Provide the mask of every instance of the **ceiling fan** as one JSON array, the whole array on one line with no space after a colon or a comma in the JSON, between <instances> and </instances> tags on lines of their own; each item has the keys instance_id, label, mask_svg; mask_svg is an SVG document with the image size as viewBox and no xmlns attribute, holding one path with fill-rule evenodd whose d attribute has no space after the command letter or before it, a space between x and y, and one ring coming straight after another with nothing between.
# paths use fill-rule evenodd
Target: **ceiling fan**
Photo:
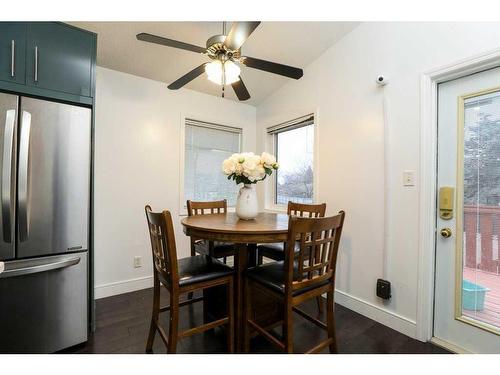
<instances>
[{"instance_id":1,"label":"ceiling fan","mask_svg":"<svg viewBox=\"0 0 500 375\"><path fill-rule=\"evenodd\" d=\"M168 89L177 90L193 80L205 72L207 73L208 79L222 86L222 97L224 97L224 87L230 84L240 101L248 100L250 95L240 75L241 70L239 64L242 64L250 68L261 70L299 80L303 75L303 70L295 67L241 55L241 47L254 30L259 26L260 22L234 22L226 36L226 22L223 22L223 31L221 35L216 35L209 38L206 43L206 48L146 33L141 33L136 36L138 40L186 50L205 55L212 60L197 67L169 85Z\"/></svg>"}]
</instances>

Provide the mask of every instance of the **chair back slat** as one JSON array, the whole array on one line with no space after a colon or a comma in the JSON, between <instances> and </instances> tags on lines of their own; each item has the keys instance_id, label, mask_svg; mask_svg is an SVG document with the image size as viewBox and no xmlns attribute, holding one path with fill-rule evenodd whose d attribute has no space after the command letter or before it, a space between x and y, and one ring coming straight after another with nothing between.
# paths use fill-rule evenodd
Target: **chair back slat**
<instances>
[{"instance_id":1,"label":"chair back slat","mask_svg":"<svg viewBox=\"0 0 500 375\"><path fill-rule=\"evenodd\" d=\"M166 210L160 213L152 212L151 208L148 204L145 209L151 243L154 273L159 277L162 282L172 285L177 285L179 278L178 273L176 247L175 238L171 214Z\"/></svg>"},{"instance_id":2,"label":"chair back slat","mask_svg":"<svg viewBox=\"0 0 500 375\"><path fill-rule=\"evenodd\" d=\"M289 201L288 204L287 211L288 215L303 217L324 217L326 210L326 203L320 204L305 204L297 203Z\"/></svg>"},{"instance_id":3,"label":"chair back slat","mask_svg":"<svg viewBox=\"0 0 500 375\"><path fill-rule=\"evenodd\" d=\"M330 278L333 283L335 276L335 272L338 250L345 214L342 210L336 216L312 218L306 217L290 216L289 221L289 230L285 256L285 269L287 273L287 278L285 281L285 289L291 291L303 288ZM298 238L299 247L298 254L295 254L294 245Z\"/></svg>"},{"instance_id":4,"label":"chair back slat","mask_svg":"<svg viewBox=\"0 0 500 375\"><path fill-rule=\"evenodd\" d=\"M218 201L206 201L204 202L187 200L187 206L188 216L200 215L207 214L218 214L227 212L227 200L226 199Z\"/></svg>"}]
</instances>

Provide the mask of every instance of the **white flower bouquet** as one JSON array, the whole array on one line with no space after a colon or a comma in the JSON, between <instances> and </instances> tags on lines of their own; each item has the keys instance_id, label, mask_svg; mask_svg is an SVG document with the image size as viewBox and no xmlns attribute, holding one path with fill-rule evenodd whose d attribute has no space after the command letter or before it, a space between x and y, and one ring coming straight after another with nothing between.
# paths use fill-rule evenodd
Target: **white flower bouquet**
<instances>
[{"instance_id":1,"label":"white flower bouquet","mask_svg":"<svg viewBox=\"0 0 500 375\"><path fill-rule=\"evenodd\" d=\"M242 183L246 185L249 184L254 184L265 179L267 176L271 175L273 171L279 168L276 157L264 151L260 156L256 155L252 152L247 152L245 153L238 153L234 154L229 158L223 161L222 168L223 173L227 175L229 180L234 180L238 184Z\"/></svg>"}]
</instances>

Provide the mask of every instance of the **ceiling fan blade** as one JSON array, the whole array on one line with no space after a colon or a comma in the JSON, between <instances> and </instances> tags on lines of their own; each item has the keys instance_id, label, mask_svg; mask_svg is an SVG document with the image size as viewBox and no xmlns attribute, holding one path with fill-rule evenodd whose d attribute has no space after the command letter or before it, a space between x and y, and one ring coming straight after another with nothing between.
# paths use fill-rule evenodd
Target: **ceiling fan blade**
<instances>
[{"instance_id":1,"label":"ceiling fan blade","mask_svg":"<svg viewBox=\"0 0 500 375\"><path fill-rule=\"evenodd\" d=\"M240 101L244 101L249 99L250 95L245 85L242 80L241 76L239 76L239 80L231 84L231 85L237 96Z\"/></svg>"},{"instance_id":2,"label":"ceiling fan blade","mask_svg":"<svg viewBox=\"0 0 500 375\"><path fill-rule=\"evenodd\" d=\"M201 47L187 43L182 42L162 37L146 33L141 33L136 35L136 37L138 40L147 42L166 46L181 49L199 53L206 53L206 48Z\"/></svg>"},{"instance_id":3,"label":"ceiling fan blade","mask_svg":"<svg viewBox=\"0 0 500 375\"><path fill-rule=\"evenodd\" d=\"M176 90L182 87L205 72L205 65L208 63L204 63L186 74L174 82L169 85L168 88L172 90Z\"/></svg>"},{"instance_id":4,"label":"ceiling fan blade","mask_svg":"<svg viewBox=\"0 0 500 375\"><path fill-rule=\"evenodd\" d=\"M241 57L239 61L248 67L261 70L280 75L295 79L300 79L303 75L303 71L302 69L282 64L259 59L250 57Z\"/></svg>"},{"instance_id":5,"label":"ceiling fan blade","mask_svg":"<svg viewBox=\"0 0 500 375\"><path fill-rule=\"evenodd\" d=\"M259 25L261 21L252 21L250 22L234 22L224 42L224 44L229 50L236 51L240 49L247 39L251 34Z\"/></svg>"}]
</instances>

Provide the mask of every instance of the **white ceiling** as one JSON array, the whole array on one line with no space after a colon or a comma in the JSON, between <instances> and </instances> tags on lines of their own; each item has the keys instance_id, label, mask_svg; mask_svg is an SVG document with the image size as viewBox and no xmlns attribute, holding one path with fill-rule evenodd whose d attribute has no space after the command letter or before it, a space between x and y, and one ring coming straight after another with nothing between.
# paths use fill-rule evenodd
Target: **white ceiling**
<instances>
[{"instance_id":1,"label":"white ceiling","mask_svg":"<svg viewBox=\"0 0 500 375\"><path fill-rule=\"evenodd\" d=\"M204 56L196 53L148 43L136 40L136 33L145 32L205 47L206 41L210 36L222 33L222 22L72 22L71 24L98 33L98 42L97 65L104 67L163 82L169 84L209 59ZM249 38L242 48L243 55L264 59L289 65L304 68L329 47L359 24L352 22L262 22ZM243 66L241 76L252 98L245 102L256 106L276 90L287 82L288 78L249 68ZM200 76L184 87L216 96L221 96L221 87L210 82L205 76ZM227 99L238 100L230 87L225 90ZM229 23L227 29L231 28Z\"/></svg>"}]
</instances>

